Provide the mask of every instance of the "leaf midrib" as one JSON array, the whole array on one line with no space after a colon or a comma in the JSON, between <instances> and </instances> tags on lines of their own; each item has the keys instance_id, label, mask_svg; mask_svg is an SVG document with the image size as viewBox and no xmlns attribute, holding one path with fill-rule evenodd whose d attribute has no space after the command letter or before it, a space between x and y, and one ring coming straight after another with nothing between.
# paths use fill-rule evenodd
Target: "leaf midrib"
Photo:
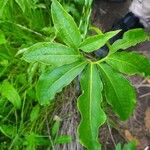
<instances>
[{"instance_id":1,"label":"leaf midrib","mask_svg":"<svg viewBox=\"0 0 150 150\"><path fill-rule=\"evenodd\" d=\"M65 23L64 18L62 20L63 24L61 24L58 22L55 24L59 24L60 28L59 30L56 26L55 26L58 32L63 32L64 34L63 30L61 30L65 28L64 27L65 27L66 30L66 26L63 25L66 25L66 22ZM76 47L77 44L75 44L73 39L71 35L70 37L70 34L67 32L64 33L67 34L68 36L71 40L71 43L74 44L72 45ZM58 19L59 17L58 16L60 16L60 12L59 15L57 15L57 13L56 14L54 10L53 13L55 13L55 16L57 16ZM68 18L72 20L70 15L68 14L67 15L70 17ZM66 13L63 9L62 12L66 14L67 13L67 11ZM53 16L53 21L54 19L56 23L56 21L54 18L56 18ZM66 36L65 38L67 41L68 44L68 39L66 39ZM73 27L75 25L76 26L73 22ZM56 9L54 7L53 5L53 9ZM68 22L67 25L68 27ZM60 11L56 11L58 12ZM66 21L66 17L65 19ZM62 27L60 26L64 26ZM55 3L55 5L56 5L56 4ZM77 30L77 32L78 32L78 31ZM69 41L69 43L70 43L70 42Z\"/></svg>"},{"instance_id":2,"label":"leaf midrib","mask_svg":"<svg viewBox=\"0 0 150 150\"><path fill-rule=\"evenodd\" d=\"M62 54L62 55L61 54L53 55L47 54L49 55L46 54L42 54L45 56L63 56L63 57L70 56L81 57L81 55L73 55L71 54L72 55L66 54L67 55Z\"/></svg>"},{"instance_id":3,"label":"leaf midrib","mask_svg":"<svg viewBox=\"0 0 150 150\"><path fill-rule=\"evenodd\" d=\"M92 90L93 90L92 86L93 72L92 73L93 67L91 63L90 65L90 86L91 84L90 89L90 106L88 107L90 107L89 111L90 109L89 115L90 115L89 119L90 117L90 128L92 137L93 137L92 126L92 116L91 111L92 113L92 106L91 108L92 104Z\"/></svg>"}]
</instances>

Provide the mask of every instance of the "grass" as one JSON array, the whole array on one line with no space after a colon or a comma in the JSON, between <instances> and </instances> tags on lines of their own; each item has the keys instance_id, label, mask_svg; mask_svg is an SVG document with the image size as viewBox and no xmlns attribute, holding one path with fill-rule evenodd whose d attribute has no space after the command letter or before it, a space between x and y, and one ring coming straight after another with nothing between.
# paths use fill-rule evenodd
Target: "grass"
<instances>
[{"instance_id":1,"label":"grass","mask_svg":"<svg viewBox=\"0 0 150 150\"><path fill-rule=\"evenodd\" d=\"M47 69L45 65L36 63L30 65L20 59L21 55L17 54L18 50L25 48L38 42L44 41L48 41L59 40L56 36L51 17L50 9L51 5L51 1L47 0L9 0L4 0L0 2L0 111L0 150L14 150L27 149L25 150L45 149L50 150L55 148L57 144L70 142L69 135L68 137L64 137L56 143L56 135L51 135L52 130L58 120L54 119L56 115L60 115L62 120L67 120L67 116L63 116L64 109L61 109L64 103L66 107L67 106L65 102L70 100L75 93L74 88L68 87L69 91L65 94L58 95L56 99L57 102L44 107L39 105L37 101L35 90L36 85L38 78L41 73ZM68 2L68 0L59 0L68 12L73 16L80 28L84 37L86 33L89 22L89 18L91 10L91 4L85 5L84 1L78 0L72 0ZM12 88L14 92L7 90L3 93L2 86L6 80ZM22 105L18 110L14 105L18 102L11 98L16 96L17 94L20 98ZM59 128L55 132L62 134ZM63 124L64 129L67 126ZM73 114L66 114L69 115L75 115Z\"/></svg>"}]
</instances>

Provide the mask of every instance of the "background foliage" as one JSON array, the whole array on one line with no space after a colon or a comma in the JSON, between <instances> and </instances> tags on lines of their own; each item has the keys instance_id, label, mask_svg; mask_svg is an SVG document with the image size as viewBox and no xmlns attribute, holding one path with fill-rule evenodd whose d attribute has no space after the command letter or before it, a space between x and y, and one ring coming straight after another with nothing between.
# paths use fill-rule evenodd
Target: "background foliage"
<instances>
[{"instance_id":1,"label":"background foliage","mask_svg":"<svg viewBox=\"0 0 150 150\"><path fill-rule=\"evenodd\" d=\"M71 137L66 135L62 136L58 136L59 127L61 122L59 118L52 118L48 117L53 110L53 104L43 107L38 104L37 99L35 92L35 85L39 76L41 72L45 71L45 64L32 63L29 65L24 61L21 60L18 55L18 50L25 48L34 44L34 43L51 41L55 40L59 41L59 38L56 39L56 33L52 21L50 8L51 6L51 1L47 0L2 0L0 3L0 111L0 149L12 149L16 150L25 149L33 150L41 147L47 149L54 149L56 143L62 143L71 142ZM77 23L80 27L82 31L84 36L86 29L88 25L91 7L91 3L85 2L81 0L60 0L60 2L67 11L69 13L73 16ZM49 134L47 132L47 124L51 130Z\"/></svg>"}]
</instances>

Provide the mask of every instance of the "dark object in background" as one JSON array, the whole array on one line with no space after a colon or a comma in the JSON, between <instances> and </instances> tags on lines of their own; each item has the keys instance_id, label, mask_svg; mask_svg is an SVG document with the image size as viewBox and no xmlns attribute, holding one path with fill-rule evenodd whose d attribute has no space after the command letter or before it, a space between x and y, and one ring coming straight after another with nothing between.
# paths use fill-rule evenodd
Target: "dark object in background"
<instances>
[{"instance_id":1,"label":"dark object in background","mask_svg":"<svg viewBox=\"0 0 150 150\"><path fill-rule=\"evenodd\" d=\"M107 0L110 2L125 2L127 0Z\"/></svg>"},{"instance_id":2,"label":"dark object in background","mask_svg":"<svg viewBox=\"0 0 150 150\"><path fill-rule=\"evenodd\" d=\"M144 28L144 26L140 23L139 18L135 16L132 12L128 12L130 13L127 13L124 17L120 19L115 23L114 24L111 29L112 30L110 31L115 30L121 29L121 32L120 32L115 36L109 40L109 43L112 44L117 40L122 38L123 34L127 31L131 29L138 28ZM108 47L105 44L105 46L96 51L95 50L95 55L98 57L102 58L106 56L107 56L107 55L109 51Z\"/></svg>"}]
</instances>

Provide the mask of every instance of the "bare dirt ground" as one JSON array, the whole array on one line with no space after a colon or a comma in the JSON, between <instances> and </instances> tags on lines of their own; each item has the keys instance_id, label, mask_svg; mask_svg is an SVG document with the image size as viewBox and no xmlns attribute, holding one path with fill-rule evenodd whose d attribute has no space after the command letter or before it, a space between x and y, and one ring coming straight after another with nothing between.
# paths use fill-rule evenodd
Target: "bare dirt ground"
<instances>
[{"instance_id":1,"label":"bare dirt ground","mask_svg":"<svg viewBox=\"0 0 150 150\"><path fill-rule=\"evenodd\" d=\"M133 76L135 77L130 77L131 82L133 83L137 91L137 104L136 109L132 117L127 121L123 122L118 121L118 126L114 128L110 126L106 125L99 131L101 136L100 140L103 145L103 150L115 150L115 146L118 142L125 143L132 140L136 140L138 146L137 150L143 150L150 145L150 79L144 79L139 77ZM76 129L79 122L79 115L77 111L76 104L77 99L75 87L71 86L64 91L67 94L58 96L58 104L59 106L54 114L59 116L63 119L60 134L70 134L73 138L73 142L69 144L61 145L56 148L58 150L83 150L82 146L79 143L76 136ZM128 10L131 0L127 0L122 3L114 3L104 0L96 0L93 5L92 22L94 25L105 31L110 29L113 23L116 20L124 15ZM150 59L150 42L146 42L143 44L141 44L131 49L147 55ZM66 101L63 100L66 99Z\"/></svg>"}]
</instances>

